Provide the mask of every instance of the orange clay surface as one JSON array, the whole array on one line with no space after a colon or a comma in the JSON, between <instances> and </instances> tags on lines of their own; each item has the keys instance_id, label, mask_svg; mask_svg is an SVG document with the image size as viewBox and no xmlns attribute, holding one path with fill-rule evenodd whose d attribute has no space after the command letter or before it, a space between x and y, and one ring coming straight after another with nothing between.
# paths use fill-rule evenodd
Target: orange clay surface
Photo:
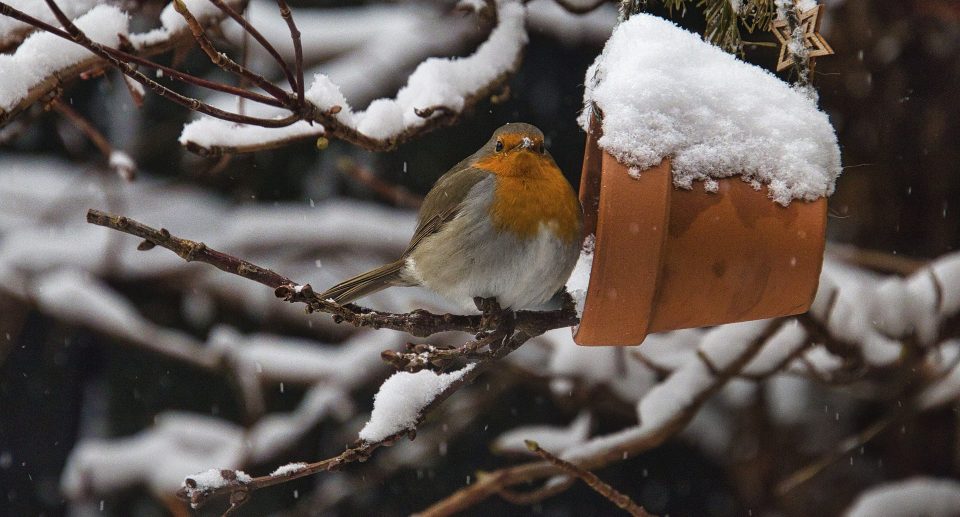
<instances>
[{"instance_id":1,"label":"orange clay surface","mask_svg":"<svg viewBox=\"0 0 960 517\"><path fill-rule=\"evenodd\" d=\"M764 190L756 191L738 177L719 180L719 192L707 193L699 183L692 191L673 188L669 159L641 173L638 180L630 176L624 166L598 149L592 139L588 144L580 195L585 208L586 232L596 234L596 246L584 311L574 339L580 345L634 345L642 342L647 333L783 316L807 311L817 288L825 241L826 198L811 202L795 201L785 208L769 199Z\"/></svg>"}]
</instances>

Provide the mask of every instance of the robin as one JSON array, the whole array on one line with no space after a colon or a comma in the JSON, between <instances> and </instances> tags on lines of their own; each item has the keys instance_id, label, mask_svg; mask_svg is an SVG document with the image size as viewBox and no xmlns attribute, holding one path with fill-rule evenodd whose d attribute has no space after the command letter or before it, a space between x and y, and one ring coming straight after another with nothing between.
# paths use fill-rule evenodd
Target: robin
<instances>
[{"instance_id":1,"label":"robin","mask_svg":"<svg viewBox=\"0 0 960 517\"><path fill-rule=\"evenodd\" d=\"M344 304L392 286L423 286L467 308L473 307L476 298L493 299L504 309L519 309L538 306L550 299L565 283L577 261L581 242L582 214L578 198L544 145L544 134L532 124L510 123L498 128L488 142L441 177L427 195L419 212L417 228L407 248L398 260L335 285L319 296Z\"/></svg>"}]
</instances>

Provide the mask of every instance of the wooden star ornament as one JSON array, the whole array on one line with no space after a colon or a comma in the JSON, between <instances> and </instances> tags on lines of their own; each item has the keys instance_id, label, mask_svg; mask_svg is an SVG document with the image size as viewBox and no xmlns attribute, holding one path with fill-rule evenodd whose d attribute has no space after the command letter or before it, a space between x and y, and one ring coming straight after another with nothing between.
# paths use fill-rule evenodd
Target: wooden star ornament
<instances>
[{"instance_id":1,"label":"wooden star ornament","mask_svg":"<svg viewBox=\"0 0 960 517\"><path fill-rule=\"evenodd\" d=\"M810 58L810 68L812 71L814 64L813 58L835 54L834 51L819 32L821 21L821 4L799 14L799 26L803 33L803 44ZM771 29L781 45L777 66L777 72L781 71L794 64L794 58L789 49L789 45L793 38L787 20L776 20L771 23Z\"/></svg>"}]
</instances>

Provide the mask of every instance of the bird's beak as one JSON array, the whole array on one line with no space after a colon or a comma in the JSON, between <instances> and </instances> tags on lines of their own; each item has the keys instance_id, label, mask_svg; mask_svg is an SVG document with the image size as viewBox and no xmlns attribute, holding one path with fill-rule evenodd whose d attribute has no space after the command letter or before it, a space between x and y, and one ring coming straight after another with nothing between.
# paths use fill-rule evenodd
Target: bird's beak
<instances>
[{"instance_id":1,"label":"bird's beak","mask_svg":"<svg viewBox=\"0 0 960 517\"><path fill-rule=\"evenodd\" d=\"M534 141L528 137L523 137L520 147L523 149L529 149L534 147Z\"/></svg>"}]
</instances>

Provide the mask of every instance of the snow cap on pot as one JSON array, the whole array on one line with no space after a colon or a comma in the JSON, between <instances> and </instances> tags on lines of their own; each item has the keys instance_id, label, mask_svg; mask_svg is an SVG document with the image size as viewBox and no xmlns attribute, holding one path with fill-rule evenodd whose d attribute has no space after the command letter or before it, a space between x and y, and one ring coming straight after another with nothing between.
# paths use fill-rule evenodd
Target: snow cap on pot
<instances>
[{"instance_id":1,"label":"snow cap on pot","mask_svg":"<svg viewBox=\"0 0 960 517\"><path fill-rule=\"evenodd\" d=\"M668 21L641 13L620 24L586 75L584 106L579 122L588 133L580 196L584 207L588 245L568 286L583 313L574 337L579 344L639 344L648 332L726 323L806 312L816 288L823 252L827 196L832 193L841 168L837 138L826 114L820 111L809 91L790 86L765 70L742 61Z\"/></svg>"}]
</instances>

